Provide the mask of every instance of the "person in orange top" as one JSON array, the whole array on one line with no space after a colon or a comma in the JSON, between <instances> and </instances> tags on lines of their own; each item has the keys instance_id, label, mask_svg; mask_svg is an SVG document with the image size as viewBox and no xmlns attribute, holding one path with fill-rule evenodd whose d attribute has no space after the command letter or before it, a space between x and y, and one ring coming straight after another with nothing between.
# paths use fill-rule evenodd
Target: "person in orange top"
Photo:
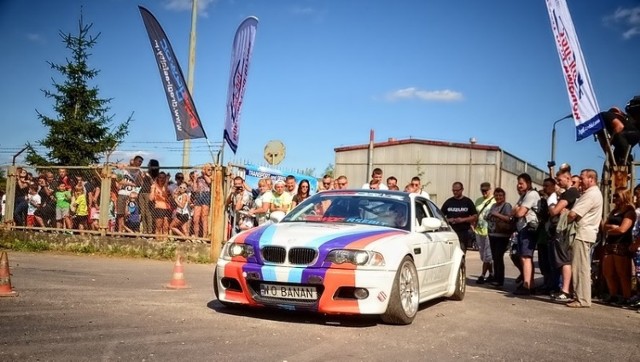
<instances>
[{"instance_id":1,"label":"person in orange top","mask_svg":"<svg viewBox=\"0 0 640 362\"><path fill-rule=\"evenodd\" d=\"M169 221L171 217L171 210L169 202L169 192L167 186L167 174L164 172L160 172L155 181L151 187L151 191L149 196L150 200L154 205L154 211L153 211L155 227L155 234L163 235L167 235L169 230Z\"/></svg>"}]
</instances>

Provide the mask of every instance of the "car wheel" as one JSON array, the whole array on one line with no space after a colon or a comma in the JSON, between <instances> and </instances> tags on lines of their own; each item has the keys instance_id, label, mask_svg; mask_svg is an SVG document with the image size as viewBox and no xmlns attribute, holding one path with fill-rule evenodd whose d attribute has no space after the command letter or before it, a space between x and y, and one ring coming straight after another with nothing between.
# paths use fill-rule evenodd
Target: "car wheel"
<instances>
[{"instance_id":1,"label":"car wheel","mask_svg":"<svg viewBox=\"0 0 640 362\"><path fill-rule=\"evenodd\" d=\"M459 301L463 300L466 292L466 269L464 259L461 262L456 279L456 284L454 294L450 298L450 299Z\"/></svg>"},{"instance_id":2,"label":"car wheel","mask_svg":"<svg viewBox=\"0 0 640 362\"><path fill-rule=\"evenodd\" d=\"M213 282L213 287L215 296L219 303L221 303L223 306L228 307L232 306L231 303L230 303L220 300L219 295L218 283L217 279L217 267L215 273L214 271Z\"/></svg>"},{"instance_id":3,"label":"car wheel","mask_svg":"<svg viewBox=\"0 0 640 362\"><path fill-rule=\"evenodd\" d=\"M400 265L395 277L390 299L386 312L381 317L382 321L389 324L397 324L402 325L411 324L417 314L419 303L419 282L417 272L414 264L412 260L409 256L405 256Z\"/></svg>"}]
</instances>

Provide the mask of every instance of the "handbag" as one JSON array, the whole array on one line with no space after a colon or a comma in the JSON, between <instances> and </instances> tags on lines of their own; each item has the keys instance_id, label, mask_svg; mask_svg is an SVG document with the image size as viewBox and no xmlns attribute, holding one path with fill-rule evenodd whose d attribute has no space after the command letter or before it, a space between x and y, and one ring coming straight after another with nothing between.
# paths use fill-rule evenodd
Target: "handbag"
<instances>
[{"instance_id":1,"label":"handbag","mask_svg":"<svg viewBox=\"0 0 640 362\"><path fill-rule=\"evenodd\" d=\"M501 234L511 234L516 231L516 228L514 223L510 221L505 221L499 218L495 217L494 218L495 220L494 233ZM503 204L499 212L501 215L504 208L505 204Z\"/></svg>"}]
</instances>

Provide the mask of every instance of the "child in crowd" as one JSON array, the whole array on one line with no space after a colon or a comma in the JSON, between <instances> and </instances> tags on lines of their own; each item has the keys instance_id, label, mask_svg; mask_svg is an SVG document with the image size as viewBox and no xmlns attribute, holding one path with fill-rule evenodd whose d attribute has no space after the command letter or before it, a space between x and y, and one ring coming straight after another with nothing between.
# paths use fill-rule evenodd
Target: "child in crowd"
<instances>
[{"instance_id":1,"label":"child in crowd","mask_svg":"<svg viewBox=\"0 0 640 362\"><path fill-rule=\"evenodd\" d=\"M41 206L41 197L38 193L38 184L30 184L27 197L28 206L27 211L27 223L26 223L28 227L34 227L36 218L35 214L36 210Z\"/></svg>"},{"instance_id":2,"label":"child in crowd","mask_svg":"<svg viewBox=\"0 0 640 362\"><path fill-rule=\"evenodd\" d=\"M57 189L54 194L56 202L56 227L60 229L62 228L71 229L71 220L69 212L70 208L71 194L67 189L64 183L60 182Z\"/></svg>"},{"instance_id":3,"label":"child in crowd","mask_svg":"<svg viewBox=\"0 0 640 362\"><path fill-rule=\"evenodd\" d=\"M71 208L75 210L75 215L73 220L74 228L79 230L83 230L87 229L88 217L88 206L84 186L78 183L74 188L74 193Z\"/></svg>"},{"instance_id":4,"label":"child in crowd","mask_svg":"<svg viewBox=\"0 0 640 362\"><path fill-rule=\"evenodd\" d=\"M169 227L170 229L170 233L174 235L185 236L189 236L190 202L190 195L186 183L181 183L176 189L172 197L176 206L172 220Z\"/></svg>"},{"instance_id":5,"label":"child in crowd","mask_svg":"<svg viewBox=\"0 0 640 362\"><path fill-rule=\"evenodd\" d=\"M140 232L141 215L138 200L138 192L132 191L129 196L128 202L125 209L125 229L129 232L136 233Z\"/></svg>"}]
</instances>

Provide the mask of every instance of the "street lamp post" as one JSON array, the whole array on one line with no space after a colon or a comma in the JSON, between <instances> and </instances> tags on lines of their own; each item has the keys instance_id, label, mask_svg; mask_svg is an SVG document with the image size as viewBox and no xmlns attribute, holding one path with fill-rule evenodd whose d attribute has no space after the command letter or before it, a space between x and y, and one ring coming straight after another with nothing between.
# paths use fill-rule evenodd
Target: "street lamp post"
<instances>
[{"instance_id":1,"label":"street lamp post","mask_svg":"<svg viewBox=\"0 0 640 362\"><path fill-rule=\"evenodd\" d=\"M554 172L554 166L556 165L555 158L555 150L556 130L556 126L560 121L574 117L573 116L573 114L570 114L566 116L555 121L554 121L552 130L551 145L551 160L547 162L549 163L547 165L549 169L550 176L553 177Z\"/></svg>"}]
</instances>

